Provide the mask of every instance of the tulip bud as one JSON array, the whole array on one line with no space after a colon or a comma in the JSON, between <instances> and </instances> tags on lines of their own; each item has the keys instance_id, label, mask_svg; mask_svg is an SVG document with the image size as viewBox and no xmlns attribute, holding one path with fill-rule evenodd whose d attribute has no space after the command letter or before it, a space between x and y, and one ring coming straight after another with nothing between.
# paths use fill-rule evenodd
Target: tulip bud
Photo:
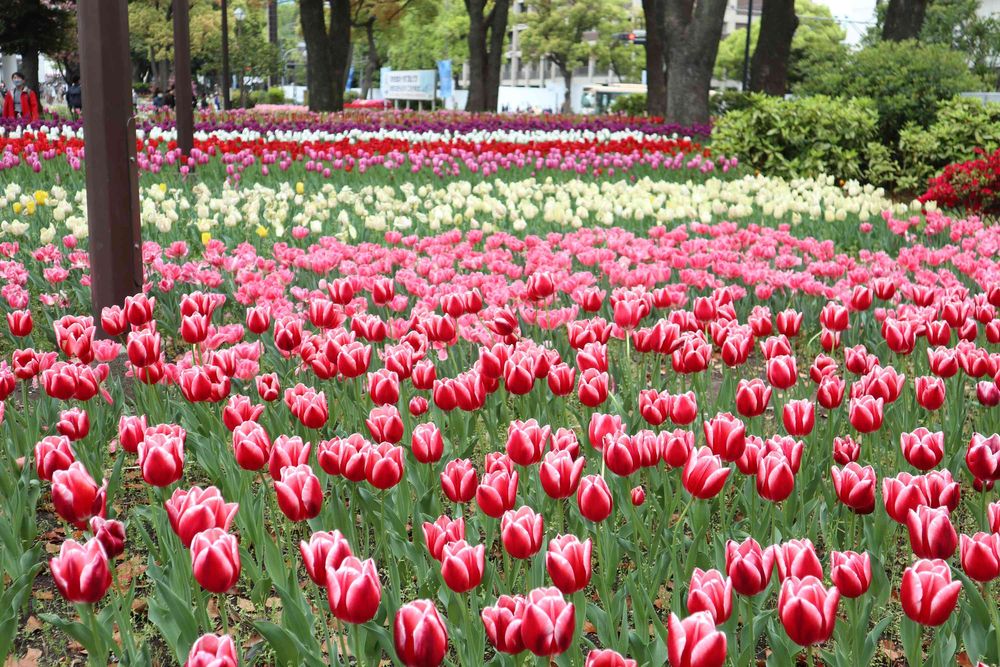
<instances>
[{"instance_id":1,"label":"tulip bud","mask_svg":"<svg viewBox=\"0 0 1000 667\"><path fill-rule=\"evenodd\" d=\"M112 578L106 553L100 542L94 538L83 544L70 539L63 542L58 556L50 561L52 576L58 590L66 600L73 603L92 604L103 598L112 582Z\"/></svg>"},{"instance_id":2,"label":"tulip bud","mask_svg":"<svg viewBox=\"0 0 1000 667\"><path fill-rule=\"evenodd\" d=\"M300 541L300 553L309 576L317 586L325 587L327 583L327 571L337 569L346 558L353 555L350 547L345 537L337 529L331 532L319 531L312 533L308 542Z\"/></svg>"},{"instance_id":3,"label":"tulip bud","mask_svg":"<svg viewBox=\"0 0 1000 667\"><path fill-rule=\"evenodd\" d=\"M525 648L538 656L553 656L566 652L572 643L575 631L575 612L574 605L566 601L560 591L554 588L536 588L528 594L522 617L521 633Z\"/></svg>"},{"instance_id":4,"label":"tulip bud","mask_svg":"<svg viewBox=\"0 0 1000 667\"><path fill-rule=\"evenodd\" d=\"M613 510L613 501L610 490L602 476L596 475L589 475L582 478L577 491L577 497L578 507L582 516L593 522L598 523L608 518Z\"/></svg>"},{"instance_id":5,"label":"tulip bud","mask_svg":"<svg viewBox=\"0 0 1000 667\"><path fill-rule=\"evenodd\" d=\"M592 574L592 540L588 538L582 542L573 535L561 535L550 540L545 560L546 569L555 586L565 595L570 595L584 589L589 584Z\"/></svg>"},{"instance_id":6,"label":"tulip bud","mask_svg":"<svg viewBox=\"0 0 1000 667\"><path fill-rule=\"evenodd\" d=\"M327 561L326 583L330 610L337 619L346 623L357 624L365 623L373 619L381 602L382 589L374 561L370 559L363 561L349 555L336 568L332 568L332 562Z\"/></svg>"},{"instance_id":7,"label":"tulip bud","mask_svg":"<svg viewBox=\"0 0 1000 667\"><path fill-rule=\"evenodd\" d=\"M716 626L725 623L732 613L733 589L732 581L717 570L704 571L696 567L693 571L689 586L687 605L688 612L692 614L701 611L709 612L715 620Z\"/></svg>"},{"instance_id":8,"label":"tulip bud","mask_svg":"<svg viewBox=\"0 0 1000 667\"><path fill-rule=\"evenodd\" d=\"M907 516L907 525L911 547L916 557L931 559L937 558L944 559L950 558L954 553L958 545L958 536L952 523L947 508L933 508L921 505L914 510L910 510Z\"/></svg>"},{"instance_id":9,"label":"tulip bud","mask_svg":"<svg viewBox=\"0 0 1000 667\"><path fill-rule=\"evenodd\" d=\"M948 619L955 607L963 584L959 581L952 581L950 568L945 561L921 559L904 571L900 589L900 599L904 613L916 623L927 626L940 626Z\"/></svg>"},{"instance_id":10,"label":"tulip bud","mask_svg":"<svg viewBox=\"0 0 1000 667\"><path fill-rule=\"evenodd\" d=\"M799 577L791 576L784 581L778 599L778 611L779 617L789 637L796 643L802 646L811 646L828 641L832 636L837 616L837 609L841 593L837 587L825 588L819 578L812 576Z\"/></svg>"},{"instance_id":11,"label":"tulip bud","mask_svg":"<svg viewBox=\"0 0 1000 667\"><path fill-rule=\"evenodd\" d=\"M698 612L681 621L675 614L671 613L668 622L668 638L667 642L668 656L671 667L722 667L726 660L727 650L727 641L725 633L716 629L716 624L711 614L707 612Z\"/></svg>"},{"instance_id":12,"label":"tulip bud","mask_svg":"<svg viewBox=\"0 0 1000 667\"><path fill-rule=\"evenodd\" d=\"M855 599L866 593L870 586L872 578L872 571L869 553L858 554L852 551L841 552L837 551L831 551L830 558L831 580L844 597Z\"/></svg>"},{"instance_id":13,"label":"tulip bud","mask_svg":"<svg viewBox=\"0 0 1000 667\"><path fill-rule=\"evenodd\" d=\"M441 557L441 575L446 585L452 590L458 593L464 593L477 587L481 582L485 565L485 549L483 545L471 546L463 539L446 544L443 549Z\"/></svg>"},{"instance_id":14,"label":"tulip bud","mask_svg":"<svg viewBox=\"0 0 1000 667\"><path fill-rule=\"evenodd\" d=\"M513 655L520 653L524 650L524 645L521 635L521 626L526 598L520 595L513 596L501 595L494 606L484 608L481 613L481 617L487 638L497 651Z\"/></svg>"},{"instance_id":15,"label":"tulip bud","mask_svg":"<svg viewBox=\"0 0 1000 667\"><path fill-rule=\"evenodd\" d=\"M504 548L513 557L519 559L526 559L531 557L540 549L544 532L544 524L542 515L537 513L529 507L523 506L517 510L509 510L504 513L501 522L501 537Z\"/></svg>"},{"instance_id":16,"label":"tulip bud","mask_svg":"<svg viewBox=\"0 0 1000 667\"><path fill-rule=\"evenodd\" d=\"M91 517L90 524L90 530L96 540L100 543L110 561L125 551L124 550L126 533L124 524L119 521L113 520L106 520L100 516Z\"/></svg>"},{"instance_id":17,"label":"tulip bud","mask_svg":"<svg viewBox=\"0 0 1000 667\"><path fill-rule=\"evenodd\" d=\"M238 655L234 642L229 635L218 636L213 634L207 634L202 636L192 645L186 661L184 667L238 667L239 662Z\"/></svg>"},{"instance_id":18,"label":"tulip bud","mask_svg":"<svg viewBox=\"0 0 1000 667\"><path fill-rule=\"evenodd\" d=\"M435 667L443 662L448 650L448 638L447 627L431 600L417 600L403 605L396 613L393 631L395 649L398 658L405 667Z\"/></svg>"},{"instance_id":19,"label":"tulip bud","mask_svg":"<svg viewBox=\"0 0 1000 667\"><path fill-rule=\"evenodd\" d=\"M241 569L238 543L235 537L218 528L211 528L195 535L190 546L193 573L196 580L204 589L217 594L225 593L232 589L239 578Z\"/></svg>"}]
</instances>

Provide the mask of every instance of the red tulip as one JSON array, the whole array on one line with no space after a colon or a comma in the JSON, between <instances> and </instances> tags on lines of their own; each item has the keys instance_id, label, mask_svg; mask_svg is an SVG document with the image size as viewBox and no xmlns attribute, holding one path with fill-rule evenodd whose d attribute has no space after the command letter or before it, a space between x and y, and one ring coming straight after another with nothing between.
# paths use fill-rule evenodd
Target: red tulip
<instances>
[{"instance_id":1,"label":"red tulip","mask_svg":"<svg viewBox=\"0 0 1000 667\"><path fill-rule=\"evenodd\" d=\"M758 493L761 497L772 502L779 502L789 497L794 488L794 474L787 458L781 452L773 451L762 456L758 461L756 475L756 485Z\"/></svg>"},{"instance_id":2,"label":"red tulip","mask_svg":"<svg viewBox=\"0 0 1000 667\"><path fill-rule=\"evenodd\" d=\"M1000 435L996 434L985 436L975 432L968 446L965 459L970 472L978 479L993 481L1000 480Z\"/></svg>"},{"instance_id":3,"label":"red tulip","mask_svg":"<svg viewBox=\"0 0 1000 667\"><path fill-rule=\"evenodd\" d=\"M817 389L817 402L824 408L828 410L832 410L840 406L843 400L845 389L845 383L842 378L830 375L822 378Z\"/></svg>"},{"instance_id":4,"label":"red tulip","mask_svg":"<svg viewBox=\"0 0 1000 667\"><path fill-rule=\"evenodd\" d=\"M506 512L515 506L519 476L517 471L511 472L505 469L500 469L484 474L476 491L476 500L481 510L488 516L498 519Z\"/></svg>"},{"instance_id":5,"label":"red tulip","mask_svg":"<svg viewBox=\"0 0 1000 667\"><path fill-rule=\"evenodd\" d=\"M298 436L279 435L274 441L269 455L268 466L269 475L274 480L279 480L283 469L287 467L308 464L312 444L303 442L302 438Z\"/></svg>"},{"instance_id":6,"label":"red tulip","mask_svg":"<svg viewBox=\"0 0 1000 667\"><path fill-rule=\"evenodd\" d=\"M971 537L964 534L960 535L960 554L962 568L971 579L980 582L989 582L1000 576L1000 535L980 532Z\"/></svg>"},{"instance_id":7,"label":"red tulip","mask_svg":"<svg viewBox=\"0 0 1000 667\"><path fill-rule=\"evenodd\" d=\"M191 647L184 667L238 667L239 661L237 650L233 641L229 635L218 636L213 634L207 634L200 637Z\"/></svg>"},{"instance_id":8,"label":"red tulip","mask_svg":"<svg viewBox=\"0 0 1000 667\"><path fill-rule=\"evenodd\" d=\"M776 327L780 333L786 336L791 337L798 335L803 321L803 313L791 309L787 309L778 313L775 320Z\"/></svg>"},{"instance_id":9,"label":"red tulip","mask_svg":"<svg viewBox=\"0 0 1000 667\"><path fill-rule=\"evenodd\" d=\"M627 477L639 470L641 463L640 454L634 440L628 435L622 432L616 432L605 437L602 455L607 468L617 475L623 477Z\"/></svg>"},{"instance_id":10,"label":"red tulip","mask_svg":"<svg viewBox=\"0 0 1000 667\"><path fill-rule=\"evenodd\" d=\"M993 502L988 507L988 521L991 533L1000 533L1000 502Z\"/></svg>"},{"instance_id":11,"label":"red tulip","mask_svg":"<svg viewBox=\"0 0 1000 667\"><path fill-rule=\"evenodd\" d=\"M446 585L452 590L458 593L462 593L476 588L481 582L485 565L485 549L483 545L471 546L463 539L446 544L443 549L441 557L441 575Z\"/></svg>"},{"instance_id":12,"label":"red tulip","mask_svg":"<svg viewBox=\"0 0 1000 667\"><path fill-rule=\"evenodd\" d=\"M161 337L159 333L154 331L133 331L128 335L126 350L129 361L132 365L141 368L150 366L161 360Z\"/></svg>"},{"instance_id":13,"label":"red tulip","mask_svg":"<svg viewBox=\"0 0 1000 667\"><path fill-rule=\"evenodd\" d=\"M942 378L946 379L954 376L960 370L957 352L953 348L943 347L936 347L927 349L929 367L932 373L940 379Z\"/></svg>"},{"instance_id":14,"label":"red tulip","mask_svg":"<svg viewBox=\"0 0 1000 667\"><path fill-rule=\"evenodd\" d=\"M701 611L709 612L717 625L724 623L728 620L732 612L733 594L733 587L731 579L723 576L721 572L713 569L704 571L696 567L693 571L689 586L687 605L688 612L692 614Z\"/></svg>"},{"instance_id":15,"label":"red tulip","mask_svg":"<svg viewBox=\"0 0 1000 667\"><path fill-rule=\"evenodd\" d=\"M727 648L727 641L725 633L716 629L716 624L711 614L707 612L698 612L681 621L675 614L671 613L668 622L668 636L667 645L669 662L672 667L720 667L726 662Z\"/></svg>"},{"instance_id":16,"label":"red tulip","mask_svg":"<svg viewBox=\"0 0 1000 667\"><path fill-rule=\"evenodd\" d=\"M517 510L509 510L504 513L501 522L501 537L504 548L513 557L519 559L526 559L531 557L540 549L544 532L544 524L542 515L537 513L529 507L523 506Z\"/></svg>"},{"instance_id":17,"label":"red tulip","mask_svg":"<svg viewBox=\"0 0 1000 667\"><path fill-rule=\"evenodd\" d=\"M694 421L698 414L698 406L696 397L693 391L688 392L671 396L667 404L668 406L670 420L676 425L681 426L689 424Z\"/></svg>"},{"instance_id":18,"label":"red tulip","mask_svg":"<svg viewBox=\"0 0 1000 667\"><path fill-rule=\"evenodd\" d=\"M408 403L408 410L411 415L415 417L421 416L427 412L429 408L429 404L426 398L422 396L413 396Z\"/></svg>"},{"instance_id":19,"label":"red tulip","mask_svg":"<svg viewBox=\"0 0 1000 667\"><path fill-rule=\"evenodd\" d=\"M844 597L853 599L859 597L867 592L871 584L872 576L870 557L868 553L858 553L851 551L831 551L830 560L831 580Z\"/></svg>"},{"instance_id":20,"label":"red tulip","mask_svg":"<svg viewBox=\"0 0 1000 667\"><path fill-rule=\"evenodd\" d=\"M783 582L778 600L778 611L779 617L789 637L796 643L802 646L809 646L823 643L831 639L836 621L840 592L836 587L825 588L820 579L812 576L799 577L791 576Z\"/></svg>"},{"instance_id":21,"label":"red tulip","mask_svg":"<svg viewBox=\"0 0 1000 667\"><path fill-rule=\"evenodd\" d=\"M841 465L845 465L851 462L856 462L860 455L860 445L849 436L835 437L833 441L833 458L835 462Z\"/></svg>"},{"instance_id":22,"label":"red tulip","mask_svg":"<svg viewBox=\"0 0 1000 667\"><path fill-rule=\"evenodd\" d=\"M847 464L842 470L832 466L831 471L834 486L838 499L854 512L860 514L871 514L874 510L875 499L876 473L871 466L862 467L853 461Z\"/></svg>"},{"instance_id":23,"label":"red tulip","mask_svg":"<svg viewBox=\"0 0 1000 667\"><path fill-rule=\"evenodd\" d=\"M475 495L478 484L478 477L475 469L468 459L455 459L447 463L444 470L440 475L442 489L450 501L454 503L465 503L471 501Z\"/></svg>"},{"instance_id":24,"label":"red tulip","mask_svg":"<svg viewBox=\"0 0 1000 667\"><path fill-rule=\"evenodd\" d=\"M774 387L781 390L786 390L793 386L797 380L797 370L795 357L787 354L773 357L768 359L766 365L766 374L768 382Z\"/></svg>"},{"instance_id":25,"label":"red tulip","mask_svg":"<svg viewBox=\"0 0 1000 667\"><path fill-rule=\"evenodd\" d=\"M681 429L676 429L671 432L661 432L658 437L660 441L660 451L661 457L668 467L673 468L683 467L689 459L694 448L694 433Z\"/></svg>"},{"instance_id":26,"label":"red tulip","mask_svg":"<svg viewBox=\"0 0 1000 667\"><path fill-rule=\"evenodd\" d=\"M624 432L624 430L620 416L597 413L595 412L591 416L588 428L588 438L590 443L593 448L599 451L603 450L605 436L615 432Z\"/></svg>"},{"instance_id":27,"label":"red tulip","mask_svg":"<svg viewBox=\"0 0 1000 667\"><path fill-rule=\"evenodd\" d=\"M609 376L607 372L599 372L594 369L588 369L581 374L578 386L578 395L580 402L589 407L594 408L600 405L607 399L608 393Z\"/></svg>"},{"instance_id":28,"label":"red tulip","mask_svg":"<svg viewBox=\"0 0 1000 667\"><path fill-rule=\"evenodd\" d=\"M524 466L532 465L539 462L551 437L551 428L547 426L540 426L534 418L526 421L514 420L509 425L506 446L506 453L516 464Z\"/></svg>"},{"instance_id":29,"label":"red tulip","mask_svg":"<svg viewBox=\"0 0 1000 667\"><path fill-rule=\"evenodd\" d=\"M56 429L59 434L67 437L72 441L78 441L83 439L88 435L90 428L90 422L86 411L79 408L71 408L60 412L59 416L59 420L56 425Z\"/></svg>"},{"instance_id":30,"label":"red tulip","mask_svg":"<svg viewBox=\"0 0 1000 667\"><path fill-rule=\"evenodd\" d=\"M942 432L931 432L922 426L913 431L900 433L900 445L904 456L909 463L920 470L925 471L936 467L944 457L944 436Z\"/></svg>"},{"instance_id":31,"label":"red tulip","mask_svg":"<svg viewBox=\"0 0 1000 667\"><path fill-rule=\"evenodd\" d=\"M317 392L313 389L300 384L285 390L284 398L286 405L295 417L307 428L318 429L326 424L329 414L324 391Z\"/></svg>"},{"instance_id":32,"label":"red tulip","mask_svg":"<svg viewBox=\"0 0 1000 667\"><path fill-rule=\"evenodd\" d=\"M852 426L860 433L870 433L879 430L882 424L884 402L882 398L874 398L868 394L855 398L851 398L850 402L849 419Z\"/></svg>"},{"instance_id":33,"label":"red tulip","mask_svg":"<svg viewBox=\"0 0 1000 667\"><path fill-rule=\"evenodd\" d=\"M900 590L900 598L904 612L914 622L927 626L940 626L948 619L955 607L963 584L959 581L952 581L950 568L945 561L921 559L905 570L902 579Z\"/></svg>"},{"instance_id":34,"label":"red tulip","mask_svg":"<svg viewBox=\"0 0 1000 667\"><path fill-rule=\"evenodd\" d=\"M640 506L644 504L646 496L644 488L641 486L637 486L632 489L630 493L631 501L634 506Z\"/></svg>"},{"instance_id":35,"label":"red tulip","mask_svg":"<svg viewBox=\"0 0 1000 667\"><path fill-rule=\"evenodd\" d=\"M264 405L256 405L252 403L249 397L238 394L233 394L228 400L222 414L223 422L227 429L231 432L242 423L246 421L257 421L263 413L264 409Z\"/></svg>"},{"instance_id":36,"label":"red tulip","mask_svg":"<svg viewBox=\"0 0 1000 667\"><path fill-rule=\"evenodd\" d=\"M190 546L193 573L196 580L204 589L217 594L225 593L232 589L239 578L241 569L237 539L220 528L211 528L195 535Z\"/></svg>"},{"instance_id":37,"label":"red tulip","mask_svg":"<svg viewBox=\"0 0 1000 667\"><path fill-rule=\"evenodd\" d=\"M805 436L812 432L815 421L814 405L811 400L803 399L788 401L783 407L782 415L784 427L789 435L796 436Z\"/></svg>"},{"instance_id":38,"label":"red tulip","mask_svg":"<svg viewBox=\"0 0 1000 667\"><path fill-rule=\"evenodd\" d=\"M83 529L92 516L104 516L105 512L106 489L103 485L99 487L81 463L75 460L66 470L57 470L52 473L52 501L57 514L66 521L73 524L78 528Z\"/></svg>"},{"instance_id":39,"label":"red tulip","mask_svg":"<svg viewBox=\"0 0 1000 667\"><path fill-rule=\"evenodd\" d=\"M270 315L266 306L259 307L248 307L246 313L245 322L248 329L255 334L261 334L267 331L270 327Z\"/></svg>"},{"instance_id":40,"label":"red tulip","mask_svg":"<svg viewBox=\"0 0 1000 667\"><path fill-rule=\"evenodd\" d=\"M558 536L550 540L545 560L546 569L554 585L565 595L570 595L584 589L589 584L592 574L592 540L588 538L582 542L576 536L566 534Z\"/></svg>"},{"instance_id":41,"label":"red tulip","mask_svg":"<svg viewBox=\"0 0 1000 667\"><path fill-rule=\"evenodd\" d=\"M1000 388L991 380L978 382L976 388L977 399L982 406L989 407L996 407L1000 402Z\"/></svg>"},{"instance_id":42,"label":"red tulip","mask_svg":"<svg viewBox=\"0 0 1000 667\"><path fill-rule=\"evenodd\" d=\"M369 372L367 377L368 391L370 398L376 406L395 404L399 399L400 390L399 385L399 379L396 373L385 369L380 369L374 372Z\"/></svg>"},{"instance_id":43,"label":"red tulip","mask_svg":"<svg viewBox=\"0 0 1000 667\"><path fill-rule=\"evenodd\" d=\"M325 587L327 583L327 570L336 570L346 558L353 555L348 542L338 529L330 532L322 531L313 532L308 542L300 541L299 547L305 568L312 581L318 586Z\"/></svg>"},{"instance_id":44,"label":"red tulip","mask_svg":"<svg viewBox=\"0 0 1000 667\"><path fill-rule=\"evenodd\" d=\"M521 633L525 648L538 656L551 656L563 653L572 645L575 630L575 610L573 604L566 602L558 588L536 588L528 594L522 616Z\"/></svg>"},{"instance_id":45,"label":"red tulip","mask_svg":"<svg viewBox=\"0 0 1000 667\"><path fill-rule=\"evenodd\" d=\"M232 441L236 463L243 469L254 471L262 469L269 460L270 456L271 441L263 426L256 422L248 421L242 423L232 431Z\"/></svg>"},{"instance_id":46,"label":"red tulip","mask_svg":"<svg viewBox=\"0 0 1000 667\"><path fill-rule=\"evenodd\" d=\"M513 596L501 595L494 606L484 608L481 612L481 617L487 638L497 651L513 655L520 653L525 649L521 634L521 626L526 598L520 595Z\"/></svg>"},{"instance_id":47,"label":"red tulip","mask_svg":"<svg viewBox=\"0 0 1000 667\"><path fill-rule=\"evenodd\" d=\"M443 662L448 650L448 638L447 627L431 600L417 600L403 605L396 613L393 632L395 649L400 662L407 667L436 667Z\"/></svg>"},{"instance_id":48,"label":"red tulip","mask_svg":"<svg viewBox=\"0 0 1000 667\"><path fill-rule=\"evenodd\" d=\"M441 560L444 546L449 543L465 539L465 526L464 519L460 517L453 520L443 514L434 523L424 522L422 529L425 543L431 556L436 560Z\"/></svg>"},{"instance_id":49,"label":"red tulip","mask_svg":"<svg viewBox=\"0 0 1000 667\"><path fill-rule=\"evenodd\" d=\"M557 499L569 497L576 491L586 462L583 457L574 459L568 451L550 451L544 457L539 469L539 476L543 490L549 497Z\"/></svg>"},{"instance_id":50,"label":"red tulip","mask_svg":"<svg viewBox=\"0 0 1000 667\"><path fill-rule=\"evenodd\" d=\"M762 415L765 411L771 397L772 389L759 378L755 378L751 380L740 379L737 386L735 397L737 410L742 416L750 418Z\"/></svg>"},{"instance_id":51,"label":"red tulip","mask_svg":"<svg viewBox=\"0 0 1000 667\"><path fill-rule=\"evenodd\" d=\"M808 539L793 539L775 547L775 560L777 564L779 580L784 581L792 576L801 579L811 576L821 580L823 576L822 566L817 556L813 543Z\"/></svg>"},{"instance_id":52,"label":"red tulip","mask_svg":"<svg viewBox=\"0 0 1000 667\"><path fill-rule=\"evenodd\" d=\"M238 503L226 503L216 487L210 486L203 490L196 486L189 490L175 489L170 499L166 501L165 507L171 527L186 548L190 546L191 542L196 534L210 528L219 528L227 532L239 507Z\"/></svg>"},{"instance_id":53,"label":"red tulip","mask_svg":"<svg viewBox=\"0 0 1000 667\"><path fill-rule=\"evenodd\" d=\"M915 555L919 558L936 558L947 559L953 555L958 545L958 536L952 523L947 509L922 506L910 511L907 516L907 525L911 547Z\"/></svg>"},{"instance_id":54,"label":"red tulip","mask_svg":"<svg viewBox=\"0 0 1000 667\"><path fill-rule=\"evenodd\" d=\"M266 402L271 402L277 400L280 394L280 386L278 378L275 373L258 375L255 379L256 388L260 398Z\"/></svg>"},{"instance_id":55,"label":"red tulip","mask_svg":"<svg viewBox=\"0 0 1000 667\"><path fill-rule=\"evenodd\" d=\"M750 435L746 437L746 445L742 455L736 462L737 468L745 475L756 475L760 458L764 455L764 442L759 436Z\"/></svg>"},{"instance_id":56,"label":"red tulip","mask_svg":"<svg viewBox=\"0 0 1000 667\"><path fill-rule=\"evenodd\" d=\"M670 403L671 396L666 392L658 392L654 389L646 389L639 392L639 411L641 416L652 426L657 426L663 423L669 415Z\"/></svg>"},{"instance_id":57,"label":"red tulip","mask_svg":"<svg viewBox=\"0 0 1000 667\"><path fill-rule=\"evenodd\" d=\"M99 516L91 517L89 526L95 540L100 543L110 561L124 552L126 534L124 524L119 521L113 520L107 520Z\"/></svg>"},{"instance_id":58,"label":"red tulip","mask_svg":"<svg viewBox=\"0 0 1000 667\"><path fill-rule=\"evenodd\" d=\"M724 467L721 457L712 454L712 450L707 447L701 447L693 452L684 468L682 475L682 482L685 489L696 498L707 499L715 497L722 489L731 471L729 467Z\"/></svg>"},{"instance_id":59,"label":"red tulip","mask_svg":"<svg viewBox=\"0 0 1000 667\"><path fill-rule=\"evenodd\" d=\"M707 444L713 453L719 456L723 461L730 462L737 460L742 453L745 446L745 424L730 413L721 413L703 422L703 427Z\"/></svg>"},{"instance_id":60,"label":"red tulip","mask_svg":"<svg viewBox=\"0 0 1000 667\"><path fill-rule=\"evenodd\" d=\"M404 428L401 416L395 405L384 405L372 409L365 421L373 440L380 443L386 442L394 444L401 442L404 432Z\"/></svg>"},{"instance_id":61,"label":"red tulip","mask_svg":"<svg viewBox=\"0 0 1000 667\"><path fill-rule=\"evenodd\" d=\"M435 463L440 460L443 453L443 438L440 429L433 423L423 423L417 425L413 430L411 441L411 448L416 459L421 463Z\"/></svg>"},{"instance_id":62,"label":"red tulip","mask_svg":"<svg viewBox=\"0 0 1000 667\"><path fill-rule=\"evenodd\" d=\"M33 328L33 320L30 310L15 310L7 312L7 321L11 335L15 337L24 337L29 335Z\"/></svg>"},{"instance_id":63,"label":"red tulip","mask_svg":"<svg viewBox=\"0 0 1000 667\"><path fill-rule=\"evenodd\" d=\"M112 582L112 578L106 553L100 542L94 538L83 545L69 538L61 544L59 555L50 561L52 576L58 590L67 601L75 603L92 604L103 598Z\"/></svg>"},{"instance_id":64,"label":"red tulip","mask_svg":"<svg viewBox=\"0 0 1000 667\"><path fill-rule=\"evenodd\" d=\"M280 481L274 481L274 488L277 496L278 506L288 519L294 522L306 520L314 518L318 515L322 505L323 495L322 487L318 479L308 464L302 464L282 469Z\"/></svg>"},{"instance_id":65,"label":"red tulip","mask_svg":"<svg viewBox=\"0 0 1000 667\"><path fill-rule=\"evenodd\" d=\"M588 652L585 662L584 667L637 667L637 661L627 658L612 649L595 649Z\"/></svg>"},{"instance_id":66,"label":"red tulip","mask_svg":"<svg viewBox=\"0 0 1000 667\"><path fill-rule=\"evenodd\" d=\"M610 490L602 476L597 475L589 475L582 478L577 491L577 502L581 515L593 522L598 523L608 518L613 510L613 501Z\"/></svg>"},{"instance_id":67,"label":"red tulip","mask_svg":"<svg viewBox=\"0 0 1000 667\"><path fill-rule=\"evenodd\" d=\"M330 610L337 619L345 623L358 624L366 623L374 618L381 601L382 589L374 561L370 559L363 561L349 555L335 569L328 560L326 576L326 585Z\"/></svg>"},{"instance_id":68,"label":"red tulip","mask_svg":"<svg viewBox=\"0 0 1000 667\"><path fill-rule=\"evenodd\" d=\"M39 479L51 482L54 472L68 469L75 460L75 455L72 448L71 441L64 435L51 435L43 438L35 444L34 454L36 469Z\"/></svg>"},{"instance_id":69,"label":"red tulip","mask_svg":"<svg viewBox=\"0 0 1000 667\"><path fill-rule=\"evenodd\" d=\"M402 447L394 446L386 441L376 446L369 447L365 453L364 472L366 481L377 489L385 490L397 486L404 476L404 452Z\"/></svg>"}]
</instances>

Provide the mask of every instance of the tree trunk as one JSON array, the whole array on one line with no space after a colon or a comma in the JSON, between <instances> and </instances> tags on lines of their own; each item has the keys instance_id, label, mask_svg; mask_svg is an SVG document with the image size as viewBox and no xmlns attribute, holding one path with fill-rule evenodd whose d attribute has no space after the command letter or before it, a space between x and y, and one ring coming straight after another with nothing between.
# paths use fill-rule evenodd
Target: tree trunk
<instances>
[{"instance_id":1,"label":"tree trunk","mask_svg":"<svg viewBox=\"0 0 1000 667\"><path fill-rule=\"evenodd\" d=\"M509 14L510 0L495 0L493 8L488 14L485 12L486 0L466 0L466 6L469 17L469 31L468 35L470 78L469 94L465 110L476 112L497 110L504 41Z\"/></svg>"},{"instance_id":2,"label":"tree trunk","mask_svg":"<svg viewBox=\"0 0 1000 667\"><path fill-rule=\"evenodd\" d=\"M666 10L664 23L667 47L667 105L666 122L687 126L710 123L709 104L708 106L712 74L721 36L727 0L700 0L695 4L694 0L666 0Z\"/></svg>"},{"instance_id":3,"label":"tree trunk","mask_svg":"<svg viewBox=\"0 0 1000 667\"><path fill-rule=\"evenodd\" d=\"M666 73L665 69L666 61L664 26L664 0L643 0L642 4L646 27L646 42L645 47L647 94L647 113L651 116L663 117L666 113Z\"/></svg>"},{"instance_id":4,"label":"tree trunk","mask_svg":"<svg viewBox=\"0 0 1000 667\"><path fill-rule=\"evenodd\" d=\"M562 107L562 113L566 114L570 114L573 112L572 107L572 81L573 73L572 68L564 67L560 67L560 71L562 75L565 87L564 101Z\"/></svg>"},{"instance_id":5,"label":"tree trunk","mask_svg":"<svg viewBox=\"0 0 1000 667\"><path fill-rule=\"evenodd\" d=\"M922 28L929 0L889 0L883 26L882 39L890 41L899 41L918 38Z\"/></svg>"},{"instance_id":6,"label":"tree trunk","mask_svg":"<svg viewBox=\"0 0 1000 667\"><path fill-rule=\"evenodd\" d=\"M352 55L351 44L351 0L330 0L331 10L331 19L329 41L334 79L333 100L333 111L339 111L343 110L345 89Z\"/></svg>"},{"instance_id":7,"label":"tree trunk","mask_svg":"<svg viewBox=\"0 0 1000 667\"><path fill-rule=\"evenodd\" d=\"M370 19L365 25L366 36L367 40L367 56L361 84L361 98L366 99L371 88L375 72L379 69L381 64L378 56L374 34L374 19Z\"/></svg>"},{"instance_id":8,"label":"tree trunk","mask_svg":"<svg viewBox=\"0 0 1000 667\"><path fill-rule=\"evenodd\" d=\"M26 51L22 53L21 71L25 76L25 81L28 88L35 91L41 100L39 74L39 54L36 49L35 51Z\"/></svg>"},{"instance_id":9,"label":"tree trunk","mask_svg":"<svg viewBox=\"0 0 1000 667\"><path fill-rule=\"evenodd\" d=\"M313 111L338 111L343 109L344 90L349 61L351 29L350 0L330 0L330 22L328 28L324 10L325 0L300 0L300 19L307 52L307 85L309 96L309 108Z\"/></svg>"},{"instance_id":10,"label":"tree trunk","mask_svg":"<svg viewBox=\"0 0 1000 667\"><path fill-rule=\"evenodd\" d=\"M750 90L776 96L783 96L787 88L788 65L793 37L798 24L794 0L764 0L758 41L751 61Z\"/></svg>"},{"instance_id":11,"label":"tree trunk","mask_svg":"<svg viewBox=\"0 0 1000 667\"><path fill-rule=\"evenodd\" d=\"M472 112L486 111L485 95L486 47L486 32L484 12L485 0L466 0L466 6L469 17L469 30L467 38L469 51L469 92L466 106L466 110Z\"/></svg>"}]
</instances>

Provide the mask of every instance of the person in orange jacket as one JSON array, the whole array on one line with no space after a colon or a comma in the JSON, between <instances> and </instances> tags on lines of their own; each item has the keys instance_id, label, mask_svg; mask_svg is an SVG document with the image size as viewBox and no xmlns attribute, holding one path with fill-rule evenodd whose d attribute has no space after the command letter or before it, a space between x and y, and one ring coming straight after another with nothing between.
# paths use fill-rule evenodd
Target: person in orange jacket
<instances>
[{"instance_id":1,"label":"person in orange jacket","mask_svg":"<svg viewBox=\"0 0 1000 667\"><path fill-rule=\"evenodd\" d=\"M27 87L25 76L20 72L15 72L12 76L13 89L9 90L4 97L2 117L14 119L18 118L33 121L38 121L38 101L35 92Z\"/></svg>"}]
</instances>

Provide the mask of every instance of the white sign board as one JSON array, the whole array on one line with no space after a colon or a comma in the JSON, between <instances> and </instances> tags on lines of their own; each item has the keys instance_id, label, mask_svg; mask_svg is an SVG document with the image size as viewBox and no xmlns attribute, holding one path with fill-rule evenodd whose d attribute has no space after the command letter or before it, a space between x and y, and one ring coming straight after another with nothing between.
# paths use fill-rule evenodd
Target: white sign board
<instances>
[{"instance_id":1,"label":"white sign board","mask_svg":"<svg viewBox=\"0 0 1000 667\"><path fill-rule=\"evenodd\" d=\"M437 70L423 70L391 71L383 71L381 86L385 99L394 100L432 101L435 99Z\"/></svg>"}]
</instances>

